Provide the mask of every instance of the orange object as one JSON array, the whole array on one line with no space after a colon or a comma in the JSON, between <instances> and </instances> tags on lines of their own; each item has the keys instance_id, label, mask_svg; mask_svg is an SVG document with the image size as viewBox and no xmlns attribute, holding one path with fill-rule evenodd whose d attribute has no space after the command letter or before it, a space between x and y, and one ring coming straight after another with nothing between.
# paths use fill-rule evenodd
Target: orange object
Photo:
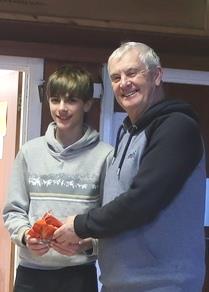
<instances>
[{"instance_id":1,"label":"orange object","mask_svg":"<svg viewBox=\"0 0 209 292\"><path fill-rule=\"evenodd\" d=\"M48 212L44 214L44 215L41 219L37 220L29 231L28 234L32 237L39 238L39 239L48 241L52 239L53 234L57 228L59 228L62 224L62 222L60 221L49 212Z\"/></svg>"}]
</instances>

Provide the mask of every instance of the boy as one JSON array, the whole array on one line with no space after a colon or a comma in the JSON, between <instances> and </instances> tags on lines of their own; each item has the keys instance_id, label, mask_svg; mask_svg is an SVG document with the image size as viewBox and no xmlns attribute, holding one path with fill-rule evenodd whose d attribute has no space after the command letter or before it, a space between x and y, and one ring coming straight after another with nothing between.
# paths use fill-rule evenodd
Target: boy
<instances>
[{"instance_id":1,"label":"boy","mask_svg":"<svg viewBox=\"0 0 209 292\"><path fill-rule=\"evenodd\" d=\"M51 115L54 121L48 126L45 136L31 140L24 145L16 157L7 200L3 213L5 224L11 234L11 238L20 248L19 259L20 259L15 282L14 292L57 292L76 291L74 292L97 291L97 280L95 264L96 256L83 251L83 249L91 247L91 239L87 240L84 244L72 246L72 256L63 255L54 250L50 245L28 235L28 231L36 220L43 216L45 212L51 210L52 214L62 221L69 214L85 213L90 209L99 205L101 198L102 173L106 165L106 159L113 148L99 140L99 133L84 123L84 115L91 109L93 92L93 83L90 73L80 67L63 66L50 76L46 89Z\"/></svg>"}]
</instances>

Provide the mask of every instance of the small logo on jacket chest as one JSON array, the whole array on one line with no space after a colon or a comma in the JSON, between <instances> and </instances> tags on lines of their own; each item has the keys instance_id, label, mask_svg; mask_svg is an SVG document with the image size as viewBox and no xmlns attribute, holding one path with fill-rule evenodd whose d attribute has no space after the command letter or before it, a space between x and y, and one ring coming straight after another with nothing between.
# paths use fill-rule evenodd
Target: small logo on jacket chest
<instances>
[{"instance_id":1,"label":"small logo on jacket chest","mask_svg":"<svg viewBox=\"0 0 209 292\"><path fill-rule=\"evenodd\" d=\"M128 159L134 159L136 155L136 149L135 151L129 154L127 158Z\"/></svg>"}]
</instances>

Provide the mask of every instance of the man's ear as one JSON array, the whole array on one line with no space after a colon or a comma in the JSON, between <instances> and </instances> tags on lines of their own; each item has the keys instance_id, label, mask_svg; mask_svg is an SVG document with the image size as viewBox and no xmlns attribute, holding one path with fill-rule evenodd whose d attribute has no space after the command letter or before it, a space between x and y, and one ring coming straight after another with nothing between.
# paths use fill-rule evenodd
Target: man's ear
<instances>
[{"instance_id":1,"label":"man's ear","mask_svg":"<svg viewBox=\"0 0 209 292\"><path fill-rule=\"evenodd\" d=\"M84 112L88 112L91 108L93 103L93 99L90 99L86 101L84 105Z\"/></svg>"},{"instance_id":2,"label":"man's ear","mask_svg":"<svg viewBox=\"0 0 209 292\"><path fill-rule=\"evenodd\" d=\"M154 74L154 81L156 86L159 86L161 83L162 79L163 71L161 67L157 67Z\"/></svg>"}]
</instances>

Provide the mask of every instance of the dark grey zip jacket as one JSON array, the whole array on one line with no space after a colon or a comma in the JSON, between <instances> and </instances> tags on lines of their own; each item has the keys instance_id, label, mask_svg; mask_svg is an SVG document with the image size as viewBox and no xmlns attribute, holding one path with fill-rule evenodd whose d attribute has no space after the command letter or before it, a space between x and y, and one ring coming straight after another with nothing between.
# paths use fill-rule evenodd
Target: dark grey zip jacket
<instances>
[{"instance_id":1,"label":"dark grey zip jacket","mask_svg":"<svg viewBox=\"0 0 209 292\"><path fill-rule=\"evenodd\" d=\"M204 238L204 210L206 177L203 145L196 116L188 104L178 101L164 100L149 108L134 126L127 117L118 135L113 164L108 169L105 182L103 207L92 210L87 214L77 216L75 220L75 231L82 238L89 236L100 238L99 251L99 262L101 270L101 281L103 285L103 291L114 292L138 292L142 291L169 292L201 292L203 283L205 267L204 258L205 251Z\"/></svg>"}]
</instances>

